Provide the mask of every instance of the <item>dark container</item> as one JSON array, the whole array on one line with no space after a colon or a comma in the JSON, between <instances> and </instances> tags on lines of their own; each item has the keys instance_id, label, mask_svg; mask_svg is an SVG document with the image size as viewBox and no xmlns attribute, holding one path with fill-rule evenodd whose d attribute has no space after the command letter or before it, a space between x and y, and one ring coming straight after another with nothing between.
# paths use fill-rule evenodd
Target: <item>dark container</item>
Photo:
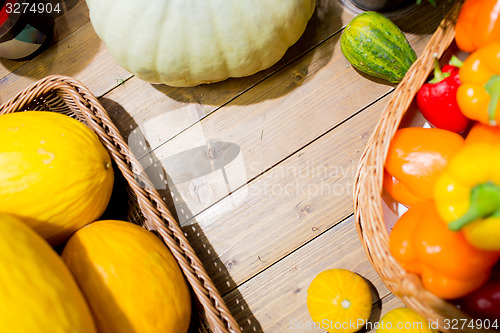
<instances>
[{"instance_id":1,"label":"dark container","mask_svg":"<svg viewBox=\"0 0 500 333\"><path fill-rule=\"evenodd\" d=\"M54 25L52 14L55 8L52 4L33 0L0 0L0 57L11 59L27 59L35 56L44 50L48 45L53 37Z\"/></svg>"},{"instance_id":2,"label":"dark container","mask_svg":"<svg viewBox=\"0 0 500 333\"><path fill-rule=\"evenodd\" d=\"M351 2L355 6L363 10L370 11L385 12L389 12L401 9L402 8L411 4L415 4L416 0L345 0Z\"/></svg>"}]
</instances>

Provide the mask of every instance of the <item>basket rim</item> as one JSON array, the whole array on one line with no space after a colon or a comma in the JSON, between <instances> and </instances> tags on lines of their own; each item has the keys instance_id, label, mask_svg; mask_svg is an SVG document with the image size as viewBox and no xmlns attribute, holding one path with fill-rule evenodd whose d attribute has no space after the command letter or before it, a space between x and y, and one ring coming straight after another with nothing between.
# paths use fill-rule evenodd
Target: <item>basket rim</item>
<instances>
[{"instance_id":1,"label":"basket rim","mask_svg":"<svg viewBox=\"0 0 500 333\"><path fill-rule=\"evenodd\" d=\"M435 57L440 59L454 41L456 19L465 0L457 0L432 36L422 53L410 68L403 79L394 90L393 95L384 109L369 139L360 159L354 181L354 190L353 194L355 222L358 235L370 262L388 289L401 300L405 305L414 310L431 322L437 322L441 331L450 332L444 324L447 318L457 318L468 320L473 320L455 306L440 298L423 288L420 278L414 274L407 273L397 261L391 256L388 244L389 234L384 222L382 203L382 188L384 164L390 142L419 89L424 83L433 70ZM464 328L463 332L494 332L490 330L470 329Z\"/></svg>"},{"instance_id":2,"label":"basket rim","mask_svg":"<svg viewBox=\"0 0 500 333\"><path fill-rule=\"evenodd\" d=\"M0 106L0 115L12 112L22 111L33 102L50 94L57 94L75 114L79 120L85 122L98 136L127 182L136 198L141 211L146 220L141 224L145 229L156 232L173 254L202 309L209 327L213 332L241 333L240 327L230 312L216 287L189 242L181 228L144 172L141 165L133 154L117 128L104 108L97 99L83 83L71 77L60 75L50 75L33 83Z\"/></svg>"}]
</instances>

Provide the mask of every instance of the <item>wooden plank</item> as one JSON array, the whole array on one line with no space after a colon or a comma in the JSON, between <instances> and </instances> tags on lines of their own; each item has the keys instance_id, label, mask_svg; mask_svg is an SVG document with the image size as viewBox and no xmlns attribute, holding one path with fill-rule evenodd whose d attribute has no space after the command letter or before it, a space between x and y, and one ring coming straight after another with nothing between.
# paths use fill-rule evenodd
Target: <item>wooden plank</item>
<instances>
[{"instance_id":1,"label":"wooden plank","mask_svg":"<svg viewBox=\"0 0 500 333\"><path fill-rule=\"evenodd\" d=\"M194 219L184 224L183 228L195 250L220 291L225 293L262 271L299 247L334 225L339 221L352 213L352 186L358 162L369 135L381 111L389 98L385 98L311 144L297 152L259 177L201 213Z\"/></svg>"},{"instance_id":2,"label":"wooden plank","mask_svg":"<svg viewBox=\"0 0 500 333\"><path fill-rule=\"evenodd\" d=\"M306 301L308 287L315 276L325 270L335 268L343 268L356 272L367 280L370 284L374 305L370 322L376 322L387 309L385 303L381 310L380 299L390 294L388 290L370 264L359 241L354 225L354 218L351 216L339 224L325 232L312 241L286 257L228 294L224 298L235 318L240 323L243 332L275 332L308 331L315 326L308 313ZM394 307L399 302L394 302L390 308Z\"/></svg>"},{"instance_id":3,"label":"wooden plank","mask_svg":"<svg viewBox=\"0 0 500 333\"><path fill-rule=\"evenodd\" d=\"M340 31L354 16L351 12L345 11L338 1L318 0L315 11L303 35L296 44L291 47L280 61L270 68L245 78L230 79L217 83L188 88L177 88L164 85L153 85L134 77L105 96L101 101L113 118L118 120L122 134L127 138L131 131L135 129L140 125L173 110L177 110L181 113L188 114L189 121L181 125L173 123L163 124L161 130L160 143L169 139L243 93L305 52L315 47Z\"/></svg>"},{"instance_id":4,"label":"wooden plank","mask_svg":"<svg viewBox=\"0 0 500 333\"><path fill-rule=\"evenodd\" d=\"M31 61L20 67L0 80L3 87L0 98L1 104L37 80L49 75L55 74L66 75L78 79L92 91L96 96L100 96L119 84L121 79L131 77L131 75L116 63L111 57L102 41L98 38L93 29L90 22L53 47L47 50Z\"/></svg>"},{"instance_id":5,"label":"wooden plank","mask_svg":"<svg viewBox=\"0 0 500 333\"><path fill-rule=\"evenodd\" d=\"M178 202L183 204L182 212L177 214L181 223L196 215L228 194L321 135L373 101L392 90L392 86L377 80L373 81L362 76L350 67L340 50L339 36L334 36L218 110L180 133L180 129L186 126L186 118L190 118L188 124L201 116L197 104L190 104L179 109L164 112L137 125L130 137L129 144L137 156L145 155L151 148L159 147L142 160L152 179L165 171L156 184L160 188L165 188L165 179L169 177L169 185ZM232 164L238 169L232 174L221 174L219 169L209 174L198 173L197 166L205 164L221 164L236 151L237 157ZM429 38L429 34L408 33L408 37L417 53L421 52ZM434 11L424 16L428 25L437 24L441 18L441 11ZM410 27L422 17L423 7L406 18ZM232 175L233 179L219 180ZM213 154L219 155L219 162ZM179 160L181 154L184 162Z\"/></svg>"},{"instance_id":6,"label":"wooden plank","mask_svg":"<svg viewBox=\"0 0 500 333\"><path fill-rule=\"evenodd\" d=\"M84 0L73 0L71 1L67 1L59 2L61 10L61 13L53 13L54 19L54 36L49 46L52 47L64 39L77 30L81 28L84 24L89 22L88 9ZM0 58L0 78L4 77L13 71L29 62L31 60L12 60Z\"/></svg>"}]
</instances>

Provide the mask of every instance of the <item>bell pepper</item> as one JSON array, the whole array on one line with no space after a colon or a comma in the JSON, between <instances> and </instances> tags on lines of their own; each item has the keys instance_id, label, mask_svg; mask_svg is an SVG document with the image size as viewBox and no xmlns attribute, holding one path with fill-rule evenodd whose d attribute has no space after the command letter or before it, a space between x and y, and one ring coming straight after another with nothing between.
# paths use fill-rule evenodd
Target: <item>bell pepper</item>
<instances>
[{"instance_id":1,"label":"bell pepper","mask_svg":"<svg viewBox=\"0 0 500 333\"><path fill-rule=\"evenodd\" d=\"M471 119L480 121L485 124L496 125L500 120L500 107L499 103L500 95L500 42L488 45L482 48L468 56L459 70L459 76L462 83L457 91L457 101L460 109L465 116Z\"/></svg>"},{"instance_id":2,"label":"bell pepper","mask_svg":"<svg viewBox=\"0 0 500 333\"><path fill-rule=\"evenodd\" d=\"M443 299L456 299L464 296L479 288L488 280L492 268L498 260L499 254L495 252L485 251L475 248L466 241L462 233L450 231L437 213L434 201L424 201L413 206L398 219L389 235L389 248L392 255L407 272L416 274L420 277L424 288Z\"/></svg>"},{"instance_id":3,"label":"bell pepper","mask_svg":"<svg viewBox=\"0 0 500 333\"><path fill-rule=\"evenodd\" d=\"M436 180L434 193L437 208L442 219L447 222L450 229L455 231L463 229L466 239L477 248L485 250L500 251L500 141L496 140L498 132L488 131L482 127L475 126L469 135L463 148L452 158L447 167Z\"/></svg>"},{"instance_id":4,"label":"bell pepper","mask_svg":"<svg viewBox=\"0 0 500 333\"><path fill-rule=\"evenodd\" d=\"M497 266L497 269L494 269L489 281L478 289L465 297L457 301L457 304L462 311L478 319L490 319L492 327L497 329L500 325L500 271Z\"/></svg>"},{"instance_id":5,"label":"bell pepper","mask_svg":"<svg viewBox=\"0 0 500 333\"><path fill-rule=\"evenodd\" d=\"M495 144L500 143L500 127L495 127L482 124L483 123L476 122L472 127L467 135L465 139L465 144L467 145L471 144L489 142L487 143Z\"/></svg>"},{"instance_id":6,"label":"bell pepper","mask_svg":"<svg viewBox=\"0 0 500 333\"><path fill-rule=\"evenodd\" d=\"M395 199L399 202L407 206L411 206L419 202L425 201L426 199L417 196L410 192L406 187L406 186L399 181L394 177L389 174L386 170L384 170L383 187L390 196Z\"/></svg>"},{"instance_id":7,"label":"bell pepper","mask_svg":"<svg viewBox=\"0 0 500 333\"><path fill-rule=\"evenodd\" d=\"M472 52L486 45L496 41L500 41L500 0L466 0L463 4L456 23L455 30L455 39L458 47L467 52Z\"/></svg>"},{"instance_id":8,"label":"bell pepper","mask_svg":"<svg viewBox=\"0 0 500 333\"><path fill-rule=\"evenodd\" d=\"M384 182L384 188L392 195L394 199L408 206L410 206L416 202L432 199L433 195L434 184L439 174L443 171L451 157L462 148L464 141L460 135L443 129L433 128L410 127L397 130L389 146L385 163L386 179ZM395 183L404 190L398 191L393 189ZM396 179L389 178L389 176L393 177Z\"/></svg>"},{"instance_id":9,"label":"bell pepper","mask_svg":"<svg viewBox=\"0 0 500 333\"><path fill-rule=\"evenodd\" d=\"M459 77L459 68L462 64L458 58L452 57L449 64L445 66L441 69L437 58L435 61L434 78L430 81L422 86L417 93L416 98L417 107L423 115L433 126L459 133L464 131L468 127L470 120L464 116L459 107L456 98L457 90L461 83Z\"/></svg>"}]
</instances>

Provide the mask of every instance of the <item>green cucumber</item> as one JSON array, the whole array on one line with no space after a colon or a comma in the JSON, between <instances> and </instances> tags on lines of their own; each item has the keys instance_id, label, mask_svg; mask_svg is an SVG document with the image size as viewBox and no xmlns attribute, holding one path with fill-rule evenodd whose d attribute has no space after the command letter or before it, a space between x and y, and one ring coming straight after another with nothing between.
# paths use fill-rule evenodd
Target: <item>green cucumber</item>
<instances>
[{"instance_id":1,"label":"green cucumber","mask_svg":"<svg viewBox=\"0 0 500 333\"><path fill-rule=\"evenodd\" d=\"M401 31L391 20L379 13L372 11L366 11L355 17L347 26L342 34L340 43L342 52L352 66L365 73L373 76L387 80L392 83L397 83L401 81L407 71L416 59L416 54Z\"/></svg>"}]
</instances>

